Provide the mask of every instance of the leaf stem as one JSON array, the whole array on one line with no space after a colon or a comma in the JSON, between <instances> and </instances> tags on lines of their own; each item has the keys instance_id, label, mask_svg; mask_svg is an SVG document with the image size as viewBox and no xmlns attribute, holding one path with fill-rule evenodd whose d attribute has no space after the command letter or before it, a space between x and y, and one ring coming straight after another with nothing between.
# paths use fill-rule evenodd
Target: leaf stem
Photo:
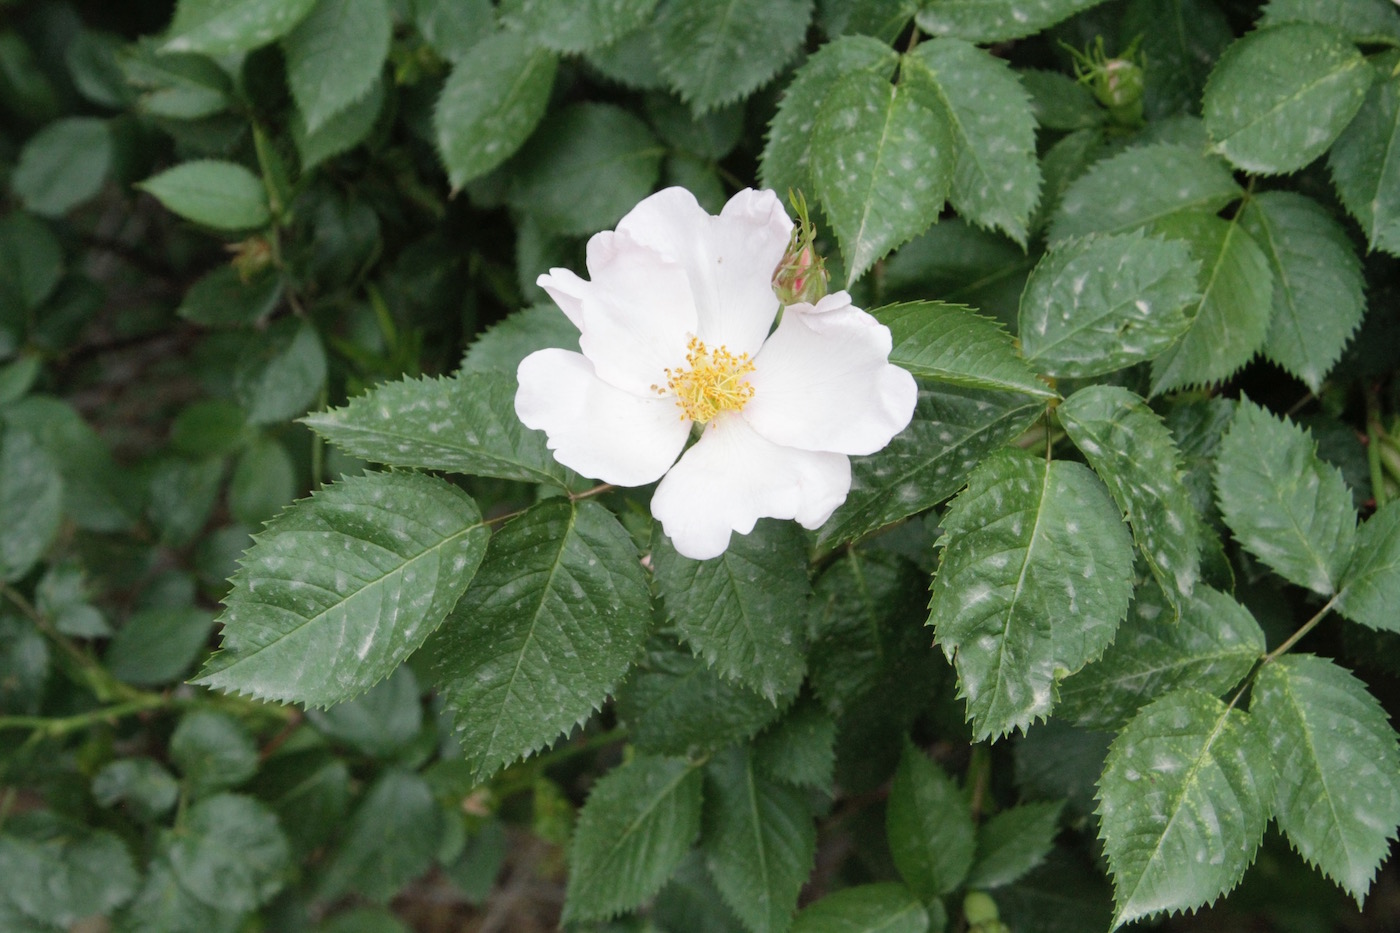
<instances>
[{"instance_id":1,"label":"leaf stem","mask_svg":"<svg viewBox=\"0 0 1400 933\"><path fill-rule=\"evenodd\" d=\"M1310 632L1333 607L1338 599L1338 595L1334 595L1319 611L1306 622L1291 636L1276 648L1264 656L1260 666L1270 663L1289 650L1300 640Z\"/></svg>"},{"instance_id":2,"label":"leaf stem","mask_svg":"<svg viewBox=\"0 0 1400 933\"><path fill-rule=\"evenodd\" d=\"M614 484L603 483L584 491L577 493L568 492L569 499L575 502L607 492L617 488Z\"/></svg>"},{"instance_id":3,"label":"leaf stem","mask_svg":"<svg viewBox=\"0 0 1400 933\"><path fill-rule=\"evenodd\" d=\"M1373 385L1368 387L1365 393L1367 445L1367 455L1373 498L1378 509L1387 504L1388 499L1380 446L1384 442L1377 388Z\"/></svg>"},{"instance_id":4,"label":"leaf stem","mask_svg":"<svg viewBox=\"0 0 1400 933\"><path fill-rule=\"evenodd\" d=\"M26 728L33 729L48 737L58 737L98 724L170 705L173 701L164 695L149 693L123 703L106 706L84 713L56 718L37 716L18 716L0 717L0 730Z\"/></svg>"}]
</instances>

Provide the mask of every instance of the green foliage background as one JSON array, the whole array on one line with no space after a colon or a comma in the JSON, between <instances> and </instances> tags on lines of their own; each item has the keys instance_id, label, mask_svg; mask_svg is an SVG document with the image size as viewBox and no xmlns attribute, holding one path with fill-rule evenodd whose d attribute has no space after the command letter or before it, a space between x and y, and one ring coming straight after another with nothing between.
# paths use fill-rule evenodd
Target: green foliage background
<instances>
[{"instance_id":1,"label":"green foliage background","mask_svg":"<svg viewBox=\"0 0 1400 933\"><path fill-rule=\"evenodd\" d=\"M1400 7L1384 0L188 0L166 3L0 0L0 930L51 933L94 921L131 933L513 929L784 932L1177 929L1386 930L1400 922L1400 883L1385 862L1400 824L1400 679ZM817 533L769 520L710 562L685 559L651 523L647 491L606 488L559 465L512 413L516 363L536 348L573 346L576 334L533 281L551 265L582 269L583 245L654 189L683 184L711 211L748 185L806 195L834 283L886 324L921 392L912 424L882 452L854 460L851 497Z\"/></svg>"}]
</instances>

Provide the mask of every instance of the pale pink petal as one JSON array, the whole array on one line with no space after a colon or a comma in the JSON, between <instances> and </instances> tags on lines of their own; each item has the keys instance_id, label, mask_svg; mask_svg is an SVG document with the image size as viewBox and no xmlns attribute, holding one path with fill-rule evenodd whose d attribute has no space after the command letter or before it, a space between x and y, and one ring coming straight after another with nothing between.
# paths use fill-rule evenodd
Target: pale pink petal
<instances>
[{"instance_id":1,"label":"pale pink petal","mask_svg":"<svg viewBox=\"0 0 1400 933\"><path fill-rule=\"evenodd\" d=\"M519 385L515 398L515 412L525 426L546 432L548 446L559 462L585 476L624 486L644 485L660 478L682 450L690 430L690 422L682 419L673 400L630 394L600 380L589 362L582 354L560 349L546 349L532 353L521 362L516 373Z\"/></svg>"},{"instance_id":2,"label":"pale pink petal","mask_svg":"<svg viewBox=\"0 0 1400 933\"><path fill-rule=\"evenodd\" d=\"M673 259L685 268L698 317L697 336L711 347L726 346L733 354L756 353L770 329L779 306L770 281L786 250L792 225L775 193L746 189L734 195L717 216L708 215L684 188L668 188L641 201L619 224L617 230Z\"/></svg>"},{"instance_id":3,"label":"pale pink petal","mask_svg":"<svg viewBox=\"0 0 1400 933\"><path fill-rule=\"evenodd\" d=\"M582 301L590 286L589 282L583 279L567 268L552 268L549 273L540 275L535 283L546 291L560 309L577 329L582 329Z\"/></svg>"},{"instance_id":4,"label":"pale pink petal","mask_svg":"<svg viewBox=\"0 0 1400 933\"><path fill-rule=\"evenodd\" d=\"M840 454L806 451L778 446L763 438L736 414L723 414L708 424L700 438L664 477L652 498L651 509L678 552L695 560L716 557L727 548L732 530L747 535L760 517L798 520L806 528L818 528L846 498L851 480L849 458Z\"/></svg>"},{"instance_id":5,"label":"pale pink petal","mask_svg":"<svg viewBox=\"0 0 1400 933\"><path fill-rule=\"evenodd\" d=\"M599 377L616 387L642 396L654 385L665 385L665 369L684 366L688 336L696 332L696 313L686 273L681 266L650 247L640 245L625 234L608 231L595 235L589 243L589 268L592 279L582 301L580 349L593 364Z\"/></svg>"},{"instance_id":6,"label":"pale pink petal","mask_svg":"<svg viewBox=\"0 0 1400 933\"><path fill-rule=\"evenodd\" d=\"M780 323L754 360L754 371L747 377L755 392L741 414L757 432L776 444L802 449L856 455L877 452L910 423L918 390L910 373L887 362L892 343L889 330L869 314L851 305L847 292L836 292L821 299L816 306L804 303L788 306Z\"/></svg>"}]
</instances>

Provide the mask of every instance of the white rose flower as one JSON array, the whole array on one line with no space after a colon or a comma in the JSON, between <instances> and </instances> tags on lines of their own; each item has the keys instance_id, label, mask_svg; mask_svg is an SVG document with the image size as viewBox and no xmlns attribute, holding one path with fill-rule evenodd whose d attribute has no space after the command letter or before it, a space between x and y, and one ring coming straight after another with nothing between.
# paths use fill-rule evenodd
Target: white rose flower
<instances>
[{"instance_id":1,"label":"white rose flower","mask_svg":"<svg viewBox=\"0 0 1400 933\"><path fill-rule=\"evenodd\" d=\"M779 306L772 282L793 226L773 191L743 190L730 199L718 216L709 215L684 188L669 188L644 199L611 230L591 237L586 251L590 281L559 267L537 279L580 333L580 353L561 349L538 350L520 363L515 408L524 425L544 431L557 460L578 472L623 487L660 481L650 508L679 553L697 560L723 554L734 531L747 535L761 516L794 520L814 530L847 498L851 480L849 456L877 452L910 422L917 391L911 374L889 363L891 332L840 292L785 308L775 329Z\"/></svg>"}]
</instances>

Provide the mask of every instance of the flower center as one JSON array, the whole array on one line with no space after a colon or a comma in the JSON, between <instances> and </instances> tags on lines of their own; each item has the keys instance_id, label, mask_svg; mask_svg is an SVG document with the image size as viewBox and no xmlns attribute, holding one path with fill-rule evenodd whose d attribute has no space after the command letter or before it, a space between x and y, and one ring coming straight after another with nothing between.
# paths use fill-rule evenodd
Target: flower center
<instances>
[{"instance_id":1,"label":"flower center","mask_svg":"<svg viewBox=\"0 0 1400 933\"><path fill-rule=\"evenodd\" d=\"M707 422L723 411L740 411L755 392L744 377L755 369L747 353L732 355L724 345L712 351L694 335L689 340L685 369L665 369L666 385L650 387L659 395L674 395L684 418L702 424Z\"/></svg>"}]
</instances>

